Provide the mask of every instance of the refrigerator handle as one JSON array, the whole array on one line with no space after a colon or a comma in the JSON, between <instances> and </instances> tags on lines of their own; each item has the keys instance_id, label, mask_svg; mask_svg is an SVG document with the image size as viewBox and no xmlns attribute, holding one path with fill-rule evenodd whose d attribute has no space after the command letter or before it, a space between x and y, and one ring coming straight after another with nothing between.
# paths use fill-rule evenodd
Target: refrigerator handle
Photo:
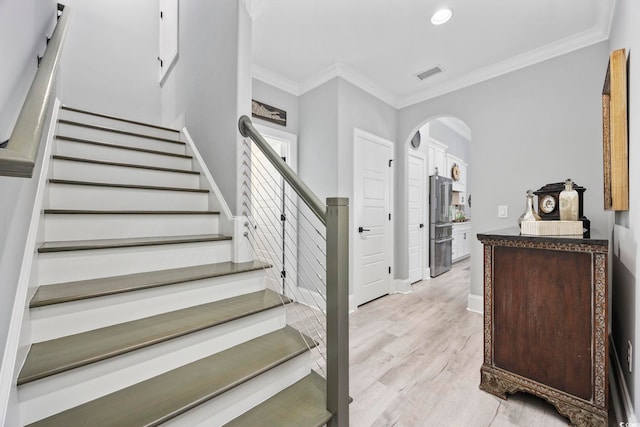
<instances>
[{"instance_id":1,"label":"refrigerator handle","mask_svg":"<svg viewBox=\"0 0 640 427\"><path fill-rule=\"evenodd\" d=\"M442 243L448 242L453 240L453 237L448 238L439 240L435 240L435 244Z\"/></svg>"}]
</instances>

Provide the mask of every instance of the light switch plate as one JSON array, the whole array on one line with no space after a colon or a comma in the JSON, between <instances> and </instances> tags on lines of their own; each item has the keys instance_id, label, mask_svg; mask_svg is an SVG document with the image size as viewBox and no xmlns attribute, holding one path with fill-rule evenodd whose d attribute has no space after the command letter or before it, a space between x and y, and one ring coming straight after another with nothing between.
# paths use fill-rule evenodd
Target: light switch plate
<instances>
[{"instance_id":1,"label":"light switch plate","mask_svg":"<svg viewBox=\"0 0 640 427\"><path fill-rule=\"evenodd\" d=\"M501 218L507 218L508 216L508 206L504 205L500 205L499 207L498 205L498 217Z\"/></svg>"}]
</instances>

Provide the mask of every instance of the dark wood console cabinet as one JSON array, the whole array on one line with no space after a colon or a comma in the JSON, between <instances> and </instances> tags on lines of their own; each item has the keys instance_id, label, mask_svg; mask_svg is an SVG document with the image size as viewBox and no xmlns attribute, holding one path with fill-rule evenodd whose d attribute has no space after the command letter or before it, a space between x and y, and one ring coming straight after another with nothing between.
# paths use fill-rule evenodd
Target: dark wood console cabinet
<instances>
[{"instance_id":1,"label":"dark wood console cabinet","mask_svg":"<svg viewBox=\"0 0 640 427\"><path fill-rule=\"evenodd\" d=\"M576 426L606 426L608 417L608 285L607 281L608 243L607 239L535 236L520 236L518 228L477 235L484 246L484 361L481 371L481 389L506 400L506 394L521 391L541 397L553 405Z\"/></svg>"}]
</instances>

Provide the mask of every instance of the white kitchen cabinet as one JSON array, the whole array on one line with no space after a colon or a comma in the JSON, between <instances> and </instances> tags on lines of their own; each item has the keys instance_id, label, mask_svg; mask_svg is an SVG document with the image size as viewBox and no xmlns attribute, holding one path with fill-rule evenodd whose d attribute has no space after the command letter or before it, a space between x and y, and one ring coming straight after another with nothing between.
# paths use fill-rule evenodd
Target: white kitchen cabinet
<instances>
[{"instance_id":1,"label":"white kitchen cabinet","mask_svg":"<svg viewBox=\"0 0 640 427\"><path fill-rule=\"evenodd\" d=\"M446 176L454 181L453 182L452 187L453 191L464 192L466 191L466 182L467 164L461 159L457 157L447 153L446 158ZM455 164L459 172L459 179L456 180L453 175L452 172Z\"/></svg>"},{"instance_id":2,"label":"white kitchen cabinet","mask_svg":"<svg viewBox=\"0 0 640 427\"><path fill-rule=\"evenodd\" d=\"M448 176L446 171L447 167L446 152L447 146L435 140L431 139L429 143L428 152L428 176L434 175L437 167L438 175L444 176Z\"/></svg>"},{"instance_id":3,"label":"white kitchen cabinet","mask_svg":"<svg viewBox=\"0 0 640 427\"><path fill-rule=\"evenodd\" d=\"M452 243L452 261L454 262L469 256L471 252L471 222L464 222L462 223L454 223L452 233L453 240Z\"/></svg>"}]
</instances>

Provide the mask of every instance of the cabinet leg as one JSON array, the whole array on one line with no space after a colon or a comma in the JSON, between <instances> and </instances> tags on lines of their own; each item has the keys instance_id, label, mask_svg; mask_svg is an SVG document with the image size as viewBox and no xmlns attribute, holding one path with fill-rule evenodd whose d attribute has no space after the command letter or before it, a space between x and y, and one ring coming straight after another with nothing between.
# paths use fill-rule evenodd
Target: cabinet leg
<instances>
[{"instance_id":1,"label":"cabinet leg","mask_svg":"<svg viewBox=\"0 0 640 427\"><path fill-rule=\"evenodd\" d=\"M481 369L481 378L480 389L506 400L508 394L519 392L524 392L532 394L545 400L555 407L558 413L570 419L572 425L579 427L606 427L608 422L607 409L599 408L585 402L521 377L484 365Z\"/></svg>"}]
</instances>

